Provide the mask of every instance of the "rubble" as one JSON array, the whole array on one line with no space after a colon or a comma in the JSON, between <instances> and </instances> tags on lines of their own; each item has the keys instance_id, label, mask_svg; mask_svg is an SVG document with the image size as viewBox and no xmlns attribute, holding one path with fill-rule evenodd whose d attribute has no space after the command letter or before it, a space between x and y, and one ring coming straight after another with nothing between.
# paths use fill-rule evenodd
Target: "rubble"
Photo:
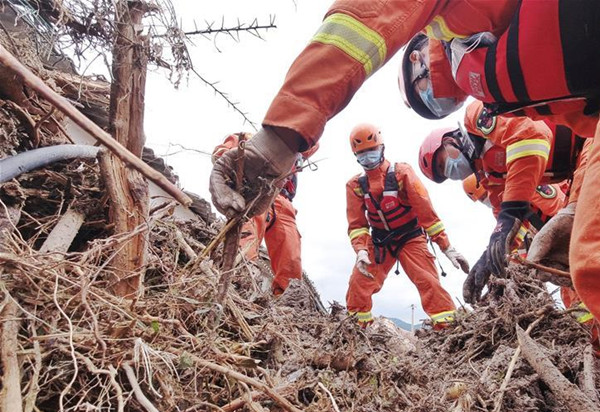
<instances>
[{"instance_id":1,"label":"rubble","mask_svg":"<svg viewBox=\"0 0 600 412\"><path fill-rule=\"evenodd\" d=\"M0 348L2 381L0 404L4 411L268 411L397 411L420 412L532 411L571 412L580 406L564 399L580 399L591 410L598 410L598 369L589 343L589 330L556 304L543 283L535 278L527 267L512 263L506 279L493 279L488 296L473 310L462 308L454 323L439 332L425 326L416 337L380 317L368 329L360 329L342 306L334 302L325 307L307 275L275 300L270 294L269 283L272 277L264 252L258 262L247 262L241 254L235 257L230 287L221 306L216 303L223 249L221 244L204 257L208 245L221 233L225 223L215 217L208 202L195 196L184 214L177 214L172 202L164 201L151 205L147 220L130 233L118 234L110 223L106 183L96 159L74 159L53 163L0 184ZM35 148L71 143L71 134L51 105L20 85L2 83L7 100L0 100L0 159ZM45 80L82 101L89 117L104 125L108 89L102 80L60 76L35 59L30 63ZM143 294L132 299L117 298L111 291L116 281L138 273L126 273L109 263L130 238L142 234L148 238ZM143 157L172 184L177 182L176 174L147 150ZM68 240L46 243L55 231L60 231L66 215L77 222L68 227L76 234ZM12 43L0 35L0 42L10 48ZM565 379L557 385L556 372ZM72 87L77 80L87 87ZM10 78L1 69L0 78Z\"/></svg>"},{"instance_id":2,"label":"rubble","mask_svg":"<svg viewBox=\"0 0 600 412\"><path fill-rule=\"evenodd\" d=\"M221 221L183 223L169 216L166 209L154 211L146 228L151 244L143 298L121 301L108 292L116 276L105 268L113 252L127 237L111 235L111 228L103 224L107 218L97 163L77 160L60 163L22 176L0 187L2 205L22 205L19 221L4 238L1 259L3 306L15 301L20 322L17 339L23 395L39 410L75 409L83 407L105 410L144 411L146 401L158 410L286 410L281 398L298 410L410 411L495 410L498 394L518 343L516 326L526 329L532 322L538 322L529 335L544 348L545 355L572 383L582 383L588 332L567 313L558 309L542 283L529 277L528 269L512 265L510 279L497 279L485 303L473 311L462 311L455 324L445 331L424 330L418 338L383 319L362 331L337 303L324 314L314 290L304 282L294 284L276 301L268 293L268 261L257 264L238 257L231 287L217 325L209 326L219 274L220 247L207 259L200 259L201 252L222 227ZM528 363L519 357L501 399L501 411L568 411ZM86 211L86 221L67 253L37 251L68 206Z\"/></svg>"}]
</instances>

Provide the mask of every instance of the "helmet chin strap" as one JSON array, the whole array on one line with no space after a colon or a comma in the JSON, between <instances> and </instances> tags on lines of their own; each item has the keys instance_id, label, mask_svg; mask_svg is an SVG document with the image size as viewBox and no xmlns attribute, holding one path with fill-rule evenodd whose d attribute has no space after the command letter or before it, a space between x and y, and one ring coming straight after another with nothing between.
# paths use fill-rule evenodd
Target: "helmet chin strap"
<instances>
[{"instance_id":1,"label":"helmet chin strap","mask_svg":"<svg viewBox=\"0 0 600 412\"><path fill-rule=\"evenodd\" d=\"M469 162L471 168L475 173L476 169L475 164L475 159L479 157L483 146L474 141L472 136L466 131L461 123L457 122L459 131L458 136L454 136L454 139L457 141L459 150L463 153ZM476 138L478 136L473 136Z\"/></svg>"}]
</instances>

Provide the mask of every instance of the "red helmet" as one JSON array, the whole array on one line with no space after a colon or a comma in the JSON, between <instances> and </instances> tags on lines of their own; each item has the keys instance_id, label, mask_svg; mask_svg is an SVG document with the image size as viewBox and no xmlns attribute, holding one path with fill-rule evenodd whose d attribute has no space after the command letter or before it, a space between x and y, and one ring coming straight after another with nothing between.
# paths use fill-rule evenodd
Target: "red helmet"
<instances>
[{"instance_id":1,"label":"red helmet","mask_svg":"<svg viewBox=\"0 0 600 412\"><path fill-rule=\"evenodd\" d=\"M419 150L419 165L423 174L436 183L441 183L446 180L446 176L439 176L435 171L434 163L437 152L442 146L443 137L455 131L455 128L447 127L445 128L435 129L425 138Z\"/></svg>"},{"instance_id":2,"label":"red helmet","mask_svg":"<svg viewBox=\"0 0 600 412\"><path fill-rule=\"evenodd\" d=\"M401 62L398 75L398 84L401 96L406 106L412 109L423 118L434 120L440 119L423 103L420 97L416 93L412 83L412 77L413 63L410 58L411 52L420 50L425 46L428 39L426 35L422 33L417 33L409 42L405 48L404 53L401 58Z\"/></svg>"},{"instance_id":3,"label":"red helmet","mask_svg":"<svg viewBox=\"0 0 600 412\"><path fill-rule=\"evenodd\" d=\"M416 79L413 72L414 63L415 57L412 52L421 51L427 46L429 41L427 36L422 33L417 33L410 41L407 45L401 58L401 62L398 75L398 83L401 95L404 103L422 117L431 120L438 120L459 109L463 104L466 96L460 97L434 97L428 66L419 76L428 78L428 93L424 93L427 97L420 96L422 95L416 91L414 83ZM448 72L448 76L452 75Z\"/></svg>"},{"instance_id":4,"label":"red helmet","mask_svg":"<svg viewBox=\"0 0 600 412\"><path fill-rule=\"evenodd\" d=\"M371 124L365 123L361 123L354 127L350 134L350 142L352 150L355 154L359 152L377 147L383 144L383 139L379 128Z\"/></svg>"}]
</instances>

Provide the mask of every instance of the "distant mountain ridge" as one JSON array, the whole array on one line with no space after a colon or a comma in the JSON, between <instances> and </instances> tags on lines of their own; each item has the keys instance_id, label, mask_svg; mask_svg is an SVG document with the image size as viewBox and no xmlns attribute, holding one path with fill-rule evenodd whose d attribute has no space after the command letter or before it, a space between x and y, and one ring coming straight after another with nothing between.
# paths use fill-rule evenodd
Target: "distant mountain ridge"
<instances>
[{"instance_id":1,"label":"distant mountain ridge","mask_svg":"<svg viewBox=\"0 0 600 412\"><path fill-rule=\"evenodd\" d=\"M395 325L402 329L407 331L411 331L411 325L408 323L402 320L397 318L388 317L386 318L392 321L393 321ZM414 326L414 330L420 329L421 328L421 324L415 324Z\"/></svg>"}]
</instances>

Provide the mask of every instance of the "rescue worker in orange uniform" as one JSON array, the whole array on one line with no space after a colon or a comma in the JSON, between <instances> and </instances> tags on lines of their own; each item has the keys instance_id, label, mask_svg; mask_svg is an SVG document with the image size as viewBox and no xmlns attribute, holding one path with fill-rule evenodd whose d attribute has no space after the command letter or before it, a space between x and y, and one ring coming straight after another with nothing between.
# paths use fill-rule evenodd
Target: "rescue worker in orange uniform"
<instances>
[{"instance_id":1,"label":"rescue worker in orange uniform","mask_svg":"<svg viewBox=\"0 0 600 412\"><path fill-rule=\"evenodd\" d=\"M531 201L532 212L536 214L545 224L548 221L562 209L566 203L567 197L560 184L554 184L550 185L543 185L537 186ZM499 213L499 209L494 209L490 200L490 194L483 185L477 181L477 176L473 173L462 181L463 189L466 195L474 202L480 202L493 209L494 217ZM512 246L510 250L517 250L525 252L536 233L538 228L533 227L525 222L519 229Z\"/></svg>"},{"instance_id":2,"label":"rescue worker in orange uniform","mask_svg":"<svg viewBox=\"0 0 600 412\"><path fill-rule=\"evenodd\" d=\"M259 213L268 207L275 189L269 183L288 173L294 162L295 154L316 143L323 131L326 122L345 107L362 84L418 32L424 29L429 37L446 41L434 56L446 57L446 45L455 56L451 63L447 58L438 60L448 70L424 72L438 62L434 58L416 65L418 70L406 79L410 88L417 76L428 81L421 98L427 100L439 118L459 108L466 94L487 101L492 114L510 112L515 115L551 116L554 123L568 126L583 137L600 136L600 128L595 132L598 121L598 97L600 93L600 68L599 1L585 0L573 7L569 0L514 0L500 1L478 0L411 0L384 2L338 0L332 5L320 27L304 50L293 63L263 122L263 127L246 151L245 174L256 190L243 196L227 185L236 153L224 157L214 166L210 187L214 203L218 210L227 215L242 211L247 200L260 195L250 213ZM594 314L600 315L600 265L597 253L600 247L600 207L596 204L600 187L600 145L595 145L590 157L587 173L580 195L577 217L574 224L571 257L574 282L582 298Z\"/></svg>"},{"instance_id":3,"label":"rescue worker in orange uniform","mask_svg":"<svg viewBox=\"0 0 600 412\"><path fill-rule=\"evenodd\" d=\"M274 275L271 289L274 296L279 296L286 290L291 279L301 279L302 274L301 253L301 238L296 223L296 211L291 202L296 195L297 179L297 171L293 172L285 181L283 186L266 212L255 216L245 222L242 228L240 240L240 248L248 260L257 260L260 246L264 238ZM223 143L219 145L214 149L212 157L213 163L225 153L238 146L240 140L247 141L253 136L249 133L240 133L227 136ZM298 162L302 162L313 154L319 146L314 146L310 151L298 155ZM303 168L300 164L295 169L299 171Z\"/></svg>"},{"instance_id":4,"label":"rescue worker in orange uniform","mask_svg":"<svg viewBox=\"0 0 600 412\"><path fill-rule=\"evenodd\" d=\"M423 173L433 181L440 183L447 179L462 180L475 171L483 186L488 190L497 221L497 225L490 237L488 248L474 266L464 286L464 296L467 302L472 303L478 299L481 291L491 274L503 275L511 245L522 223L527 220L539 230L551 216L533 214L530 207L538 185L549 182L558 183L570 177L576 167L577 159L585 140L573 134L569 129L523 117L490 116L480 101L473 101L467 108L465 115L465 128L444 128L435 130L424 140L419 153L419 164Z\"/></svg>"},{"instance_id":5,"label":"rescue worker in orange uniform","mask_svg":"<svg viewBox=\"0 0 600 412\"><path fill-rule=\"evenodd\" d=\"M531 205L534 211L552 218L559 213L567 202L567 196L563 184L555 184L551 185L542 185L537 187ZM477 180L476 174L472 174L463 181L463 188L467 196L474 202L480 202L492 209L488 191ZM570 308L575 305L581 306L581 313L577 313L576 320L581 323L589 322L590 318L589 312L582 307L580 299L572 288L564 286L560 288L560 294L565 308ZM537 230L533 230L522 225L510 249L518 250L521 257L526 258L531 239L535 240Z\"/></svg>"},{"instance_id":6,"label":"rescue worker in orange uniform","mask_svg":"<svg viewBox=\"0 0 600 412\"><path fill-rule=\"evenodd\" d=\"M565 213L563 207L567 202L567 193L569 190L569 183L565 181L560 184L546 185L538 186L531 203L532 209L541 211L544 214L551 217L550 223L555 216L559 216L558 213ZM576 307L580 309L572 312L578 323L585 324L589 324L593 318L573 288L564 286L560 286L560 293L563 304L567 309ZM463 180L463 188L467 196L474 202L480 202L491 208L491 203L486 189L478 182L475 173ZM542 260L541 257L528 255L528 243L533 247L531 240L527 241L527 238L535 240L538 235L535 231L531 232L522 225L512 247L518 250L521 257L530 259L535 262ZM540 231L543 231L547 224L545 224ZM545 258L548 256L541 256Z\"/></svg>"},{"instance_id":7,"label":"rescue worker in orange uniform","mask_svg":"<svg viewBox=\"0 0 600 412\"><path fill-rule=\"evenodd\" d=\"M372 295L380 290L391 268L398 261L419 292L424 311L430 316L434 327L443 327L454 318L455 306L450 296L442 287L434 262L434 257L427 248L427 236L435 242L456 268L468 273L468 261L451 246L442 223L434 211L426 190L410 166L404 163L391 164L384 156L384 145L382 136L378 128L370 124L359 124L351 132L350 143L358 163L364 168L364 173L353 177L346 185L348 230L351 243L358 256L350 280L346 298L348 313L356 315L360 325L365 326L372 322Z\"/></svg>"}]
</instances>

